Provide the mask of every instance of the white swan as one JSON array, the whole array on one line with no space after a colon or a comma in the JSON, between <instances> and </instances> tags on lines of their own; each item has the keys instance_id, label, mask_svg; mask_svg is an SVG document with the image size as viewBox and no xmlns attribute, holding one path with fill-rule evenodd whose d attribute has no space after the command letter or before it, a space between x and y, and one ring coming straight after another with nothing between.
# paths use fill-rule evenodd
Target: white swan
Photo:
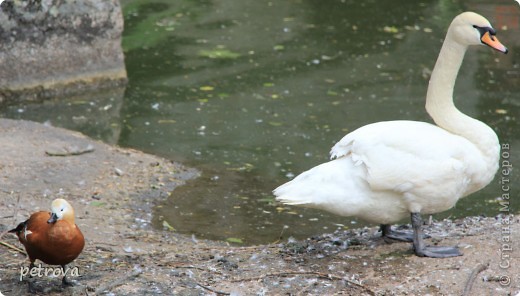
<instances>
[{"instance_id":1,"label":"white swan","mask_svg":"<svg viewBox=\"0 0 520 296\"><path fill-rule=\"evenodd\" d=\"M457 74L468 46L484 44L506 54L508 50L495 38L495 31L484 17L472 12L466 12L455 17L450 26L430 79L426 101L426 109L437 125L413 121L391 121L374 123L362 127L346 135L331 150L331 161L317 166L299 175L291 181L273 190L277 200L290 205L298 205L325 210L341 216L356 216L373 223L380 223L384 237L413 242L414 250L418 256L437 257L449 257L462 255L456 247L437 247L425 246L423 242L421 214L431 214L451 209L459 199L481 189L491 182L498 168L500 148L497 136L493 130L485 124L462 113L454 105L452 95ZM414 236L392 231L389 225L410 214Z\"/></svg>"}]
</instances>

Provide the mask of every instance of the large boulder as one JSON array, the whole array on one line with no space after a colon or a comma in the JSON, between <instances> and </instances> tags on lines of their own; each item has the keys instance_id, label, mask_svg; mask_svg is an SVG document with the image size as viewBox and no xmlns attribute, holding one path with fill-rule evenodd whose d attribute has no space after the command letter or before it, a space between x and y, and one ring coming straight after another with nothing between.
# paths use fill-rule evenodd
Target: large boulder
<instances>
[{"instance_id":1,"label":"large boulder","mask_svg":"<svg viewBox=\"0 0 520 296\"><path fill-rule=\"evenodd\" d=\"M125 84L127 79L121 42L123 27L123 19L120 3L116 0L23 0L5 0L0 7L0 103L21 100L32 101L111 86Z\"/></svg>"}]
</instances>

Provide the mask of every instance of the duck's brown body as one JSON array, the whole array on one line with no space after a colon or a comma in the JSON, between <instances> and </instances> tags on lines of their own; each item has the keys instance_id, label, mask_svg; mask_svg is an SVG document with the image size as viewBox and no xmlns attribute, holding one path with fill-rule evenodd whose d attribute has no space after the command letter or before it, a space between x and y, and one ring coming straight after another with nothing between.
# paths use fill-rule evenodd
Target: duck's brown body
<instances>
[{"instance_id":1,"label":"duck's brown body","mask_svg":"<svg viewBox=\"0 0 520 296\"><path fill-rule=\"evenodd\" d=\"M75 223L74 210L70 204L64 199L55 199L51 205L51 212L42 211L34 213L25 221L19 224L16 228L9 231L16 234L25 248L30 260L30 270L33 266L36 259L50 265L60 265L63 271L62 285L72 285L73 283L68 281L66 276L65 265L76 259L83 249L85 243L83 235Z\"/></svg>"},{"instance_id":2,"label":"duck's brown body","mask_svg":"<svg viewBox=\"0 0 520 296\"><path fill-rule=\"evenodd\" d=\"M32 265L36 259L50 265L59 265L63 266L73 261L82 251L85 243L83 234L77 226L65 220L59 220L53 223L47 223L51 217L51 212L41 211L32 214L29 219L21 223L15 229L8 231L16 234L26 250Z\"/></svg>"}]
</instances>

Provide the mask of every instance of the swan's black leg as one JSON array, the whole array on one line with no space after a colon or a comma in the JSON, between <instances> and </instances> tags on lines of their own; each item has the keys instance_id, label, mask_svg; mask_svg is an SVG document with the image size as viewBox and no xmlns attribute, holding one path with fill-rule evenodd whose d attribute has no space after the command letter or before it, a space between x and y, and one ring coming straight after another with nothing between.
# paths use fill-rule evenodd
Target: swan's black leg
<instances>
[{"instance_id":1,"label":"swan's black leg","mask_svg":"<svg viewBox=\"0 0 520 296\"><path fill-rule=\"evenodd\" d=\"M426 246L424 245L422 229L422 216L418 213L411 213L411 219L413 231L413 244L414 250L416 255L421 257L444 258L452 257L457 256L461 256L462 254L457 247L442 247Z\"/></svg>"}]
</instances>

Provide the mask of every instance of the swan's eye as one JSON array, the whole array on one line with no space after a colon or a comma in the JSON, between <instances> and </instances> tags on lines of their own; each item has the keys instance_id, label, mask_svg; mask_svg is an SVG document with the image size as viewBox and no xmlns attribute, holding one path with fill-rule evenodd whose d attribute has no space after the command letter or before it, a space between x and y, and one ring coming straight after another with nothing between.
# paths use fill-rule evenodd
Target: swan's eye
<instances>
[{"instance_id":1,"label":"swan's eye","mask_svg":"<svg viewBox=\"0 0 520 296\"><path fill-rule=\"evenodd\" d=\"M492 36L496 35L496 31L493 28L489 27L481 27L474 25L473 26L474 28L478 30L481 36L482 36L487 32L489 32L490 36Z\"/></svg>"}]
</instances>

